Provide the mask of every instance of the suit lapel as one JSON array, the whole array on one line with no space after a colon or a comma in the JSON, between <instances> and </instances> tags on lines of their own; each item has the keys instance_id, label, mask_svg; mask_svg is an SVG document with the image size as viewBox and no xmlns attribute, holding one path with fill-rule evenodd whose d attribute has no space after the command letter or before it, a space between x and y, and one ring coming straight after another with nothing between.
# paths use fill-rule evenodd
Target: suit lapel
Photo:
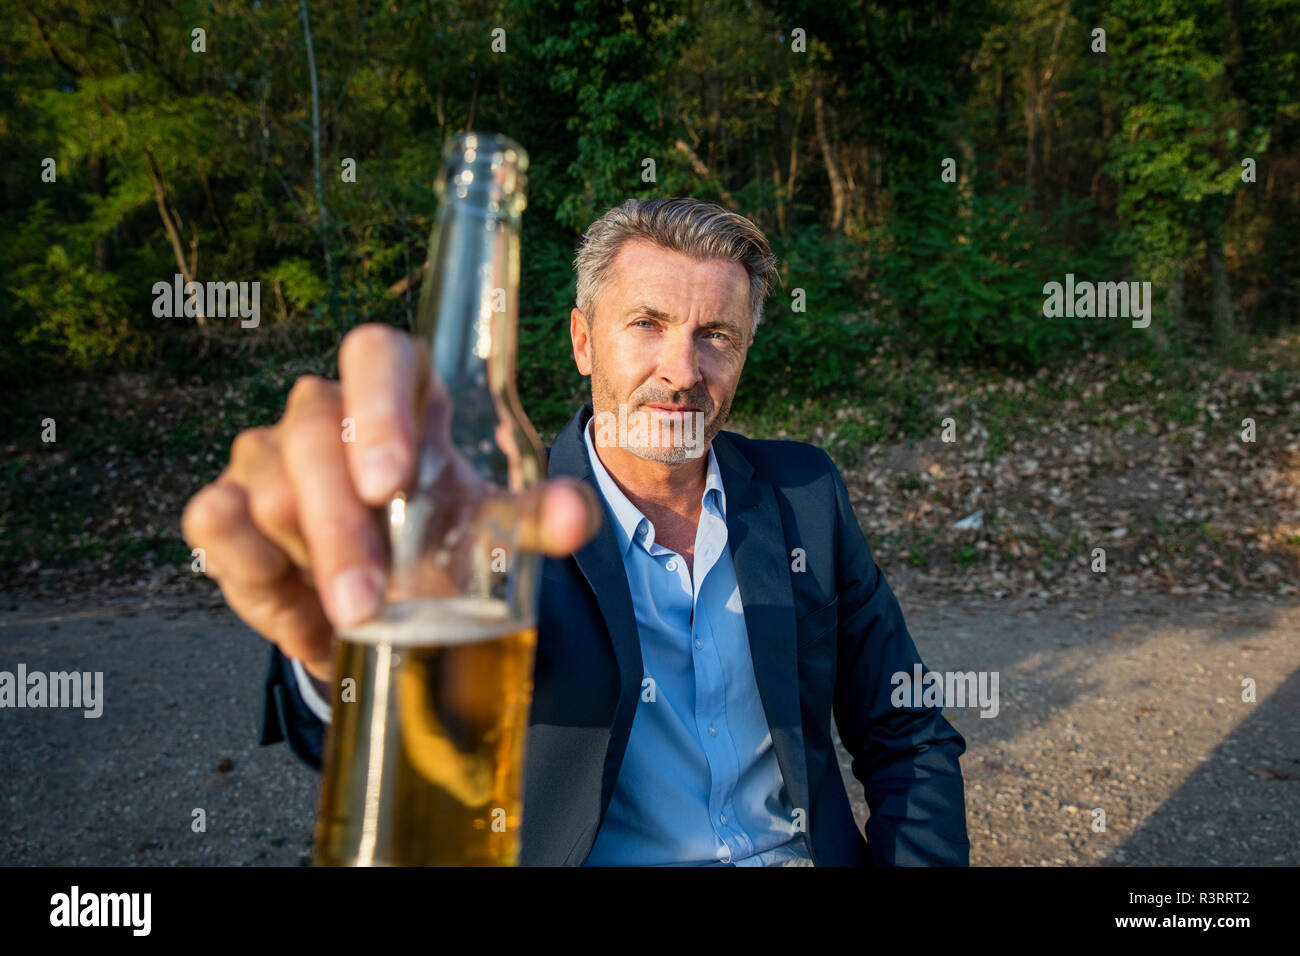
<instances>
[{"instance_id":1,"label":"suit lapel","mask_svg":"<svg viewBox=\"0 0 1300 956\"><path fill-rule=\"evenodd\" d=\"M808 810L809 800L798 683L797 632L787 552L779 508L771 484L754 477L753 465L736 449L725 431L714 438L713 445L726 492L728 539L740 592L756 682L772 736L772 740L792 808Z\"/></svg>"},{"instance_id":2,"label":"suit lapel","mask_svg":"<svg viewBox=\"0 0 1300 956\"><path fill-rule=\"evenodd\" d=\"M602 816L609 803L625 751L640 694L644 668L632 599L612 520L607 509L596 537L574 553L575 562L593 591L611 641L620 674L619 694L604 771L602 790ZM582 432L593 412L589 404L582 407L558 435L551 449L548 470L549 478L567 476L587 482L596 492L598 501L604 501L591 469Z\"/></svg>"}]
</instances>

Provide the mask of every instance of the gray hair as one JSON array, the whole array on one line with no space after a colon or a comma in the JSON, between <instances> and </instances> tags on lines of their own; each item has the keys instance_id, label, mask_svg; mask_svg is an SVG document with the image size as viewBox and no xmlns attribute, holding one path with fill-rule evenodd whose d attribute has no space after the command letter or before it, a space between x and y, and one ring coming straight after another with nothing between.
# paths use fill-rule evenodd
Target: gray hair
<instances>
[{"instance_id":1,"label":"gray hair","mask_svg":"<svg viewBox=\"0 0 1300 956\"><path fill-rule=\"evenodd\" d=\"M634 239L643 239L698 260L719 258L738 262L745 268L750 280L751 335L762 320L763 302L776 277L778 261L772 254L766 237L752 221L715 203L687 197L674 197L648 200L630 199L611 209L591 224L584 235L574 260L577 282L576 297L578 309L592 322L597 298L610 279L614 261L624 242Z\"/></svg>"}]
</instances>

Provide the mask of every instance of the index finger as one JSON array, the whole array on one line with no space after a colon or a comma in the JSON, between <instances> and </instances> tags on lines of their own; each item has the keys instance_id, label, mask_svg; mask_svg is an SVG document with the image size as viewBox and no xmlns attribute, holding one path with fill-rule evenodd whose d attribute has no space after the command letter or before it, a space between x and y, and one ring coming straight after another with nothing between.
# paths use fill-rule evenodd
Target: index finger
<instances>
[{"instance_id":1,"label":"index finger","mask_svg":"<svg viewBox=\"0 0 1300 956\"><path fill-rule=\"evenodd\" d=\"M383 505L409 481L416 458L417 430L416 410L429 378L429 359L407 334L384 324L370 323L349 331L340 347L339 362L343 415L352 421L352 441L345 441L346 457L353 484L362 500L373 506Z\"/></svg>"}]
</instances>

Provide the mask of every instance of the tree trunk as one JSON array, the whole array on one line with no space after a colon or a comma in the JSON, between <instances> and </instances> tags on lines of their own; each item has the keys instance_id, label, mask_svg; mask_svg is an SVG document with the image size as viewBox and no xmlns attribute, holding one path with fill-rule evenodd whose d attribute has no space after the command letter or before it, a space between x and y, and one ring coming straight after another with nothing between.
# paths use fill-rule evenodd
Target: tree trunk
<instances>
[{"instance_id":1,"label":"tree trunk","mask_svg":"<svg viewBox=\"0 0 1300 956\"><path fill-rule=\"evenodd\" d=\"M1026 82L1024 112L1026 127L1026 147L1024 177L1025 187L1030 192L1031 202L1035 184L1038 124L1041 108L1037 86L1038 69L1037 64L1038 52L1035 44L1025 76Z\"/></svg>"},{"instance_id":2,"label":"tree trunk","mask_svg":"<svg viewBox=\"0 0 1300 956\"><path fill-rule=\"evenodd\" d=\"M145 153L150 177L154 188L156 204L166 232L169 238L178 269L186 283L196 280L194 271L186 262L183 248L178 229L167 207L165 183L150 151L146 148ZM198 296L196 320L197 324L206 334L208 330L205 316L203 312L203 296ZM193 261L197 262L197 251L195 247ZM193 241L197 246L197 235Z\"/></svg>"},{"instance_id":3,"label":"tree trunk","mask_svg":"<svg viewBox=\"0 0 1300 956\"><path fill-rule=\"evenodd\" d=\"M807 91L806 87L800 91L799 102L791 138L789 168L786 182L785 197L786 203L792 203L797 171L799 151L798 143L800 129L807 99Z\"/></svg>"},{"instance_id":4,"label":"tree trunk","mask_svg":"<svg viewBox=\"0 0 1300 956\"><path fill-rule=\"evenodd\" d=\"M972 140L965 132L957 136L958 150L962 157L962 161L958 176L959 184L963 186L964 191L973 191L976 169L976 152Z\"/></svg>"},{"instance_id":5,"label":"tree trunk","mask_svg":"<svg viewBox=\"0 0 1300 956\"><path fill-rule=\"evenodd\" d=\"M1170 290L1168 299L1169 313L1167 329L1178 329L1185 320L1185 305L1184 284L1185 266L1180 258L1174 267L1170 282ZM1150 329L1154 332L1158 350L1164 351L1170 346L1166 327L1153 316Z\"/></svg>"},{"instance_id":6,"label":"tree trunk","mask_svg":"<svg viewBox=\"0 0 1300 956\"><path fill-rule=\"evenodd\" d=\"M100 197L107 196L107 191L104 170L104 157L97 153L92 153L88 158L88 170L89 184L91 192ZM110 239L109 235L99 235L94 241L94 255L95 271L102 273L106 273L112 270L112 263Z\"/></svg>"},{"instance_id":7,"label":"tree trunk","mask_svg":"<svg viewBox=\"0 0 1300 956\"><path fill-rule=\"evenodd\" d=\"M465 129L466 132L471 131L473 128L477 99L481 76L481 72L476 70L475 80L468 112Z\"/></svg>"},{"instance_id":8,"label":"tree trunk","mask_svg":"<svg viewBox=\"0 0 1300 956\"><path fill-rule=\"evenodd\" d=\"M329 235L329 222L324 192L321 159L321 132L318 81L310 23L310 15L306 0L300 0L301 17L303 24L308 61L312 106L312 132L314 179L319 211L320 225L319 229L325 263L331 310L333 313L337 300L337 284Z\"/></svg>"},{"instance_id":9,"label":"tree trunk","mask_svg":"<svg viewBox=\"0 0 1300 956\"><path fill-rule=\"evenodd\" d=\"M1212 278L1211 317L1211 325L1216 342L1223 345L1232 337L1234 330L1234 322L1229 280L1225 260L1221 226L1216 224L1206 235L1206 254L1207 266Z\"/></svg>"},{"instance_id":10,"label":"tree trunk","mask_svg":"<svg viewBox=\"0 0 1300 956\"><path fill-rule=\"evenodd\" d=\"M701 178L710 179L714 177L708 167L684 140L679 139L675 141L675 148L684 153L690 162L693 169ZM734 211L739 207L733 196L719 181L716 185L724 205Z\"/></svg>"},{"instance_id":11,"label":"tree trunk","mask_svg":"<svg viewBox=\"0 0 1300 956\"><path fill-rule=\"evenodd\" d=\"M1040 131L1045 130L1047 114L1046 104L1051 102L1057 78L1057 65L1060 40L1069 15L1069 5L1063 5L1053 36L1045 68L1040 69L1037 41L1033 45L1030 61L1026 69L1025 113L1026 125L1026 150L1025 183L1030 195L1030 206L1038 206L1035 194Z\"/></svg>"},{"instance_id":12,"label":"tree trunk","mask_svg":"<svg viewBox=\"0 0 1300 956\"><path fill-rule=\"evenodd\" d=\"M833 149L828 140L824 115L824 105L820 88L814 93L814 118L817 135L819 140L824 164L826 168L832 196L832 212L831 229L838 231L842 226L844 219L845 189Z\"/></svg>"},{"instance_id":13,"label":"tree trunk","mask_svg":"<svg viewBox=\"0 0 1300 956\"><path fill-rule=\"evenodd\" d=\"M1005 65L1000 58L996 69L994 82L996 107L995 120L996 142L1001 143L1006 142L1008 126L1006 104L1006 90L1007 86L1005 72Z\"/></svg>"},{"instance_id":14,"label":"tree trunk","mask_svg":"<svg viewBox=\"0 0 1300 956\"><path fill-rule=\"evenodd\" d=\"M1091 182L1089 196L1096 203L1103 221L1113 218L1118 199L1113 181L1106 177L1104 165L1098 165ZM1101 132L1103 142L1109 143L1116 130L1116 111L1114 98L1110 87L1109 60L1102 62L1102 76L1099 94L1102 121Z\"/></svg>"},{"instance_id":15,"label":"tree trunk","mask_svg":"<svg viewBox=\"0 0 1300 956\"><path fill-rule=\"evenodd\" d=\"M221 215L213 194L210 183L205 171L200 167L199 174L209 209L213 216L227 250L231 242L231 237Z\"/></svg>"},{"instance_id":16,"label":"tree trunk","mask_svg":"<svg viewBox=\"0 0 1300 956\"><path fill-rule=\"evenodd\" d=\"M768 150L774 193L775 209L778 233L784 235L786 231L785 212L785 205L783 195L783 185L780 171L774 148L769 142Z\"/></svg>"}]
</instances>

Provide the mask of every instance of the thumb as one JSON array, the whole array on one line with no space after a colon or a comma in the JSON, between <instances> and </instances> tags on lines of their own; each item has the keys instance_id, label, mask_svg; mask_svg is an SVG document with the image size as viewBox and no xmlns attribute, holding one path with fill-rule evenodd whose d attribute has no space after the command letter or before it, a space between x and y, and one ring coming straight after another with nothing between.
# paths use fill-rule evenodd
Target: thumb
<instances>
[{"instance_id":1,"label":"thumb","mask_svg":"<svg viewBox=\"0 0 1300 956\"><path fill-rule=\"evenodd\" d=\"M551 557L566 557L592 539L600 528L603 509L594 490L584 483L569 479L554 479L514 495L493 496L482 503L481 519L504 529L517 529L516 546L521 550L539 552Z\"/></svg>"}]
</instances>

